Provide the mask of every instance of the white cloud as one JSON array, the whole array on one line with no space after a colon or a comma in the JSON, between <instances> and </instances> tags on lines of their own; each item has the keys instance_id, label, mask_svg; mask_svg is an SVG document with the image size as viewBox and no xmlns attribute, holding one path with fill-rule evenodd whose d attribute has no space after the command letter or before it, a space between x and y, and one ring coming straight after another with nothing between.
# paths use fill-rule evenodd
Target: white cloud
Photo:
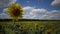
<instances>
[{"instance_id":1,"label":"white cloud","mask_svg":"<svg viewBox=\"0 0 60 34\"><path fill-rule=\"evenodd\" d=\"M9 19L9 18L8 14L4 13L3 13L1 14L0 15L0 19Z\"/></svg>"},{"instance_id":2,"label":"white cloud","mask_svg":"<svg viewBox=\"0 0 60 34\"><path fill-rule=\"evenodd\" d=\"M0 14L0 19L10 19L9 14L8 16L7 8L2 11L4 12Z\"/></svg>"},{"instance_id":3,"label":"white cloud","mask_svg":"<svg viewBox=\"0 0 60 34\"><path fill-rule=\"evenodd\" d=\"M0 0L0 7L3 6L7 6L11 4L16 2L18 0Z\"/></svg>"},{"instance_id":4,"label":"white cloud","mask_svg":"<svg viewBox=\"0 0 60 34\"><path fill-rule=\"evenodd\" d=\"M24 9L24 13L23 18L26 19L42 19L55 20L60 20L60 10L55 10L49 11L45 9L41 8L42 9L35 9L37 8L27 6L27 7L22 8ZM4 18L2 19L6 18L9 18L7 11L6 10L8 9L4 9L3 13L1 14L0 15L1 15L0 18Z\"/></svg>"},{"instance_id":5,"label":"white cloud","mask_svg":"<svg viewBox=\"0 0 60 34\"><path fill-rule=\"evenodd\" d=\"M60 0L54 0L51 4L51 5L56 6L58 6L59 5L60 7Z\"/></svg>"},{"instance_id":6,"label":"white cloud","mask_svg":"<svg viewBox=\"0 0 60 34\"><path fill-rule=\"evenodd\" d=\"M41 8L42 9L37 9L33 7L25 7L23 8L25 12L25 13L23 18L30 19L52 19L55 20L53 19L58 20L60 19L60 10L55 10L49 11L45 9Z\"/></svg>"}]
</instances>

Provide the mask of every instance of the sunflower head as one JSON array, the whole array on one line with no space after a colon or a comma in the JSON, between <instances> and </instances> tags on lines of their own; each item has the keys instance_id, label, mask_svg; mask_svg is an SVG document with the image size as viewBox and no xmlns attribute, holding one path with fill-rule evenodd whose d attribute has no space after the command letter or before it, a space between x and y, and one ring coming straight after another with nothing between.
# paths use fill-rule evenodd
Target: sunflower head
<instances>
[{"instance_id":1,"label":"sunflower head","mask_svg":"<svg viewBox=\"0 0 60 34\"><path fill-rule=\"evenodd\" d=\"M31 28L29 28L29 32L32 32L34 30Z\"/></svg>"},{"instance_id":2,"label":"sunflower head","mask_svg":"<svg viewBox=\"0 0 60 34\"><path fill-rule=\"evenodd\" d=\"M47 29L45 33L47 34L51 34L52 30L53 29Z\"/></svg>"},{"instance_id":3,"label":"sunflower head","mask_svg":"<svg viewBox=\"0 0 60 34\"><path fill-rule=\"evenodd\" d=\"M39 29L42 30L44 30L44 25L41 25Z\"/></svg>"},{"instance_id":4,"label":"sunflower head","mask_svg":"<svg viewBox=\"0 0 60 34\"><path fill-rule=\"evenodd\" d=\"M14 18L18 18L18 17L22 18L23 12L23 10L21 6L19 5L21 4L11 4L8 9L8 12L10 16Z\"/></svg>"}]
</instances>

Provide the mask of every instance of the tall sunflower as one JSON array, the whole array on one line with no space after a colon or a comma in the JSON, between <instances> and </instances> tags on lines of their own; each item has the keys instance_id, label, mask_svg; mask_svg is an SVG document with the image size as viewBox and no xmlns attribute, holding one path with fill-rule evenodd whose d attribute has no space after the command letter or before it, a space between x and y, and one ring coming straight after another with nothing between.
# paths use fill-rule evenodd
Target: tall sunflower
<instances>
[{"instance_id":1,"label":"tall sunflower","mask_svg":"<svg viewBox=\"0 0 60 34\"><path fill-rule=\"evenodd\" d=\"M10 16L11 17L15 19L18 19L19 17L22 18L23 12L23 10L20 4L11 4L8 9L8 12Z\"/></svg>"}]
</instances>

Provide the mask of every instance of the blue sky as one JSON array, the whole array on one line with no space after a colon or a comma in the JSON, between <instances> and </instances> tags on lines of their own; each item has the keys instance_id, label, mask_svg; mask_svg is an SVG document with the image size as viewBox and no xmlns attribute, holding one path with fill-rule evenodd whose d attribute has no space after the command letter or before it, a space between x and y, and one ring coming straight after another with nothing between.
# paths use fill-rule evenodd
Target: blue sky
<instances>
[{"instance_id":1,"label":"blue sky","mask_svg":"<svg viewBox=\"0 0 60 34\"><path fill-rule=\"evenodd\" d=\"M57 7L52 6L51 4L53 0L17 0L17 3L20 3L23 7L26 6L30 6L38 8L44 8L50 10L60 10L60 6L55 6Z\"/></svg>"},{"instance_id":2,"label":"blue sky","mask_svg":"<svg viewBox=\"0 0 60 34\"><path fill-rule=\"evenodd\" d=\"M51 19L56 20L60 20L60 0L0 0L0 19L6 19L10 18L7 12L7 9L10 4L14 3L14 4L18 3L23 7L24 13L23 18L26 19L24 18L29 19L49 19L50 20Z\"/></svg>"}]
</instances>

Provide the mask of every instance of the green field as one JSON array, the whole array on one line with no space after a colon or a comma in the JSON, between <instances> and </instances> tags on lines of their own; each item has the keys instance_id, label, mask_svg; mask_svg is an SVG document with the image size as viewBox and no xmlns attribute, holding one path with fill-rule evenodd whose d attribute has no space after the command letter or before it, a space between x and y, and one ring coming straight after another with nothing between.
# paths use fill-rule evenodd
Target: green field
<instances>
[{"instance_id":1,"label":"green field","mask_svg":"<svg viewBox=\"0 0 60 34\"><path fill-rule=\"evenodd\" d=\"M60 21L54 20L21 20L17 22L15 21L16 22L10 21L0 21L0 25L4 27L3 28L2 31L4 28L4 30L3 34L5 33L6 34L60 34ZM0 31L1 34L3 33ZM1 30L1 26L0 29Z\"/></svg>"}]
</instances>

